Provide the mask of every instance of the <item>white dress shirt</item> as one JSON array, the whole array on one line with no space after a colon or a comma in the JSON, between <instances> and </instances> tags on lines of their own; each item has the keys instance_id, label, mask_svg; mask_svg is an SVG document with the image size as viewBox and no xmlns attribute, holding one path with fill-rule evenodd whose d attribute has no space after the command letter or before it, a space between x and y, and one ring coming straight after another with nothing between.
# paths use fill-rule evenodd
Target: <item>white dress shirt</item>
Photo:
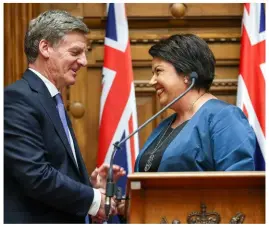
<instances>
[{"instance_id":1,"label":"white dress shirt","mask_svg":"<svg viewBox=\"0 0 269 227\"><path fill-rule=\"evenodd\" d=\"M101 192L98 190L93 188L94 193L94 197L92 203L88 212L90 215L95 216L97 213L100 207L101 199ZM60 93L53 83L50 81L44 76L35 70L31 68L28 69L31 70L33 72L43 81L50 93L51 97L53 97L59 93ZM72 152L76 162L77 166L78 166L73 140L70 132L68 127L68 129L69 139Z\"/></svg>"}]
</instances>

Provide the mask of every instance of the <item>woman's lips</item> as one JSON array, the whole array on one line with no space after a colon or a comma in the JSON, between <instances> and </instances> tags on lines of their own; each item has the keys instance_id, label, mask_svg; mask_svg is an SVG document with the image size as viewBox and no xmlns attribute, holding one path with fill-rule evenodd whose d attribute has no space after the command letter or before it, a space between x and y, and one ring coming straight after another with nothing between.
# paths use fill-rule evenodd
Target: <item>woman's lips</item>
<instances>
[{"instance_id":1,"label":"woman's lips","mask_svg":"<svg viewBox=\"0 0 269 227\"><path fill-rule=\"evenodd\" d=\"M162 88L158 89L157 88L156 92L159 97L164 91L164 89Z\"/></svg>"}]
</instances>

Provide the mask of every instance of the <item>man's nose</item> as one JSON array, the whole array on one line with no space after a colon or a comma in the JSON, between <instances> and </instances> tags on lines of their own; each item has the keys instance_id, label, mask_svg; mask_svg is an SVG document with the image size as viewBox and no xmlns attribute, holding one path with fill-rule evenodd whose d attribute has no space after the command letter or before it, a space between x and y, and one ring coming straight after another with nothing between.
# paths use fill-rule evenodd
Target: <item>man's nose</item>
<instances>
[{"instance_id":1,"label":"man's nose","mask_svg":"<svg viewBox=\"0 0 269 227\"><path fill-rule=\"evenodd\" d=\"M87 64L87 60L86 53L84 53L79 57L78 62L78 63L82 65L82 66L86 66Z\"/></svg>"}]
</instances>

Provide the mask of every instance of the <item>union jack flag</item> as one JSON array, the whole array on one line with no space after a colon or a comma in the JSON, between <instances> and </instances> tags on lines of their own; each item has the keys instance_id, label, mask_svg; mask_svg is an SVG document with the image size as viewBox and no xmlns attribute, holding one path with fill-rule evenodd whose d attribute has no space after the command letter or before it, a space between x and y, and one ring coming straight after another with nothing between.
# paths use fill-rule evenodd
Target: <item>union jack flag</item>
<instances>
[{"instance_id":1,"label":"union jack flag","mask_svg":"<svg viewBox=\"0 0 269 227\"><path fill-rule=\"evenodd\" d=\"M240 56L240 65L238 81L237 105L241 108L248 118L250 123L255 131L259 147L257 147L256 156L256 170L265 170L265 163L264 161L266 145L266 138L267 134L266 129L266 111L266 102L268 102L268 98L266 98L266 81L269 79L265 73L265 36L266 38L265 29L265 8L263 3L245 3L244 8L242 27L241 47Z\"/></svg>"},{"instance_id":2,"label":"union jack flag","mask_svg":"<svg viewBox=\"0 0 269 227\"><path fill-rule=\"evenodd\" d=\"M106 33L104 49L104 61L100 113L99 138L99 144L97 162L98 167L104 162L109 164L112 152L113 152L113 144L118 141L120 141L137 129L137 119L135 95L133 80L133 75L129 40L128 29L128 24L126 16L124 3L117 3L119 4L110 3L108 6L108 16L106 28ZM118 164L126 170L127 174L133 172L135 160L138 153L138 135L136 134L122 145L120 150L117 151L115 155L114 164ZM126 177L119 179L118 186L122 187L124 193L125 193Z\"/></svg>"}]
</instances>

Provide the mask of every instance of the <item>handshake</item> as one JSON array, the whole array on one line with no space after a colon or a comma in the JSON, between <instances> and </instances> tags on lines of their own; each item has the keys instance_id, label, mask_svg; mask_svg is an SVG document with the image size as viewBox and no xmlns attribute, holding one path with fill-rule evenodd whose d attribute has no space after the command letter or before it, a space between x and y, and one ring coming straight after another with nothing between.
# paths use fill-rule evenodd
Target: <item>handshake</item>
<instances>
[{"instance_id":1,"label":"handshake","mask_svg":"<svg viewBox=\"0 0 269 227\"><path fill-rule=\"evenodd\" d=\"M107 164L103 164L103 165L93 171L90 178L91 183L93 188L98 189L101 195L101 200L99 209L96 214L96 216L92 216L91 218L94 224L95 223L102 223L107 220L108 217L106 216L105 209L106 187L108 173L109 169L109 165ZM117 201L115 195L112 199L111 197L111 202L110 215L118 215L116 214L122 215L124 212L124 202L119 202ZM121 167L117 165L113 165L113 179L116 183L118 179L123 176L126 175L126 171Z\"/></svg>"}]
</instances>

